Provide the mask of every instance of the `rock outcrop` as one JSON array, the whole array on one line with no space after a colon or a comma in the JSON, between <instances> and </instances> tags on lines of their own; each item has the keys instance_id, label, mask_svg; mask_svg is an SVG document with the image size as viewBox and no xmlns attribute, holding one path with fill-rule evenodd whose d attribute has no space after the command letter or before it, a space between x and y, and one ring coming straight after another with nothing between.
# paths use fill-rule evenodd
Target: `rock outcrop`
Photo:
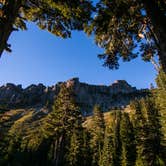
<instances>
[{"instance_id":1,"label":"rock outcrop","mask_svg":"<svg viewBox=\"0 0 166 166\"><path fill-rule=\"evenodd\" d=\"M77 101L80 107L82 112L84 115L91 114L93 108L96 104L100 105L103 109L105 111L109 109L110 108L115 108L124 107L129 104L130 101L136 98L139 98L144 96L147 95L147 90L138 90L130 85L124 80L120 80L116 81L112 84L110 86L98 85L91 85L84 83L79 82L79 78L74 78L64 82L67 86L73 86L75 92L77 96ZM39 107L41 108L47 105L51 105L52 104L60 89L60 86L62 82L60 82L55 85L50 87L46 87L42 84L35 85L31 85L27 88L23 89L21 85L17 85L11 84L9 83L5 85L0 87L0 107L7 108L7 109L24 108L28 107L35 108Z\"/></svg>"}]
</instances>

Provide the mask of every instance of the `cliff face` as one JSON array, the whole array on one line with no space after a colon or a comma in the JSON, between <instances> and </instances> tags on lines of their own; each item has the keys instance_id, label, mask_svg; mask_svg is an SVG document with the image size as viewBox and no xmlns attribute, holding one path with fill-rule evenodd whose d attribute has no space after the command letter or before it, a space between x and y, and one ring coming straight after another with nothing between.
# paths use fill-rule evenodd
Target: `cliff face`
<instances>
[{"instance_id":1,"label":"cliff face","mask_svg":"<svg viewBox=\"0 0 166 166\"><path fill-rule=\"evenodd\" d=\"M93 108L95 104L99 105L103 108L104 112L110 108L120 107L124 107L129 104L129 102L135 98L139 98L145 96L146 92L143 90L138 90L134 87L130 86L127 82L123 80L119 80L115 82L109 86L97 85L91 85L84 83L79 82L79 78L74 78L65 82L66 86L70 86L70 85L74 86L74 89L77 97L77 101L80 107L82 112L84 115L91 114ZM9 83L4 86L0 86L0 106L8 109L23 108L29 107L34 108L39 107L41 108L45 106L45 105L52 104L59 91L61 82L53 86L49 87L45 87L45 86L41 84L35 85L31 85L27 88L23 89L21 85L17 86L13 84L9 84Z\"/></svg>"}]
</instances>

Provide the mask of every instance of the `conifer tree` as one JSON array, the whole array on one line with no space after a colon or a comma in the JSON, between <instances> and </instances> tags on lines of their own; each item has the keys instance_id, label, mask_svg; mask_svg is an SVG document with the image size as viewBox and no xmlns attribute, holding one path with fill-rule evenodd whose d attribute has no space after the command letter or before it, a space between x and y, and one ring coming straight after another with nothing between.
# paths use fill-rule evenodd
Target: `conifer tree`
<instances>
[{"instance_id":1,"label":"conifer tree","mask_svg":"<svg viewBox=\"0 0 166 166\"><path fill-rule=\"evenodd\" d=\"M144 99L141 100L136 103L135 123L135 130L137 145L137 156L136 165L143 166L163 165L164 162L163 161L161 153L162 153L162 148L160 143L161 139L160 126L158 118L158 112L156 108L155 107L155 103L152 98L148 98L146 100Z\"/></svg>"},{"instance_id":2,"label":"conifer tree","mask_svg":"<svg viewBox=\"0 0 166 166\"><path fill-rule=\"evenodd\" d=\"M83 130L83 143L81 151L82 154L81 163L82 166L90 166L92 161L92 157L90 145L90 141L91 137L90 138L90 133L85 127Z\"/></svg>"},{"instance_id":3,"label":"conifer tree","mask_svg":"<svg viewBox=\"0 0 166 166\"><path fill-rule=\"evenodd\" d=\"M147 145L146 152L144 153L148 153L148 158L147 158L149 166L150 165L164 165L165 156L164 158L163 153L164 148L161 143L162 138L161 127L160 121L159 121L161 117L160 113L157 107L156 108L155 99L154 97L150 97L144 100L145 106L146 111L147 109L147 124L149 129L148 134L148 138L146 142Z\"/></svg>"},{"instance_id":4,"label":"conifer tree","mask_svg":"<svg viewBox=\"0 0 166 166\"><path fill-rule=\"evenodd\" d=\"M156 82L158 87L157 88L156 90L155 88L154 95L155 100L156 104L157 109L158 108L160 119L159 117L161 126L162 131L161 131L162 133L161 144L163 148L162 147L163 152L162 150L163 157L161 157L165 160L164 161L166 165L165 153L166 155L166 75L162 69L160 69L160 70L157 77Z\"/></svg>"},{"instance_id":5,"label":"conifer tree","mask_svg":"<svg viewBox=\"0 0 166 166\"><path fill-rule=\"evenodd\" d=\"M97 104L94 108L93 112L92 121L92 128L91 135L92 133L91 143L92 155L93 157L92 161L92 165L98 165L99 163L99 162L101 155L101 151L102 151L104 135L105 127L104 117L101 109Z\"/></svg>"},{"instance_id":6,"label":"conifer tree","mask_svg":"<svg viewBox=\"0 0 166 166\"><path fill-rule=\"evenodd\" d=\"M131 121L130 123L129 115L127 113L123 113L122 116L122 118L120 126L120 135L122 143L122 166L131 166L135 165L136 155L136 147L135 140L134 131Z\"/></svg>"},{"instance_id":7,"label":"conifer tree","mask_svg":"<svg viewBox=\"0 0 166 166\"><path fill-rule=\"evenodd\" d=\"M72 134L73 129L79 124L77 123L81 123L81 115L79 109L76 104L75 100L75 96L73 91L73 87L68 87L64 84L62 84L60 90L60 91L55 102L53 106L53 111L49 114L44 123L45 123L44 128L44 133L46 138L51 140L52 146L52 160L54 165L64 165L66 160L65 158L66 146L68 143Z\"/></svg>"},{"instance_id":8,"label":"conifer tree","mask_svg":"<svg viewBox=\"0 0 166 166\"><path fill-rule=\"evenodd\" d=\"M111 129L112 128L106 127L105 132L104 141L103 150L102 148L102 153L101 157L99 161L99 166L113 166L113 149L114 151L113 146L113 135Z\"/></svg>"},{"instance_id":9,"label":"conifer tree","mask_svg":"<svg viewBox=\"0 0 166 166\"><path fill-rule=\"evenodd\" d=\"M67 150L66 158L67 158L66 166L82 166L83 164L82 160L83 158L82 149L83 151L83 137L82 133L81 128L76 128L78 129L73 129L72 132L72 136L71 134L69 145L67 145L68 149Z\"/></svg>"},{"instance_id":10,"label":"conifer tree","mask_svg":"<svg viewBox=\"0 0 166 166\"><path fill-rule=\"evenodd\" d=\"M137 147L136 148L137 152L135 153L137 153L136 164L137 166L140 165L140 166L147 165L147 163L145 163L142 161L143 157L142 155L142 151L144 148L144 142L143 142L146 136L145 137L146 125L146 121L142 112L141 105L141 101L140 101L136 100L138 101L133 101L131 105L131 106L135 111L133 122L133 124L135 132L136 143Z\"/></svg>"},{"instance_id":11,"label":"conifer tree","mask_svg":"<svg viewBox=\"0 0 166 166\"><path fill-rule=\"evenodd\" d=\"M158 87L156 90L155 96L156 98L155 97L156 101L156 104L159 109L160 114L161 116L160 121L162 126L163 140L162 142L165 147L166 147L166 74L161 70L163 69L161 69L156 80Z\"/></svg>"},{"instance_id":12,"label":"conifer tree","mask_svg":"<svg viewBox=\"0 0 166 166\"><path fill-rule=\"evenodd\" d=\"M113 165L115 166L119 166L121 164L122 154L122 142L120 136L120 131L121 115L121 111L116 111L114 112L113 127L113 147L114 145L113 154Z\"/></svg>"}]
</instances>

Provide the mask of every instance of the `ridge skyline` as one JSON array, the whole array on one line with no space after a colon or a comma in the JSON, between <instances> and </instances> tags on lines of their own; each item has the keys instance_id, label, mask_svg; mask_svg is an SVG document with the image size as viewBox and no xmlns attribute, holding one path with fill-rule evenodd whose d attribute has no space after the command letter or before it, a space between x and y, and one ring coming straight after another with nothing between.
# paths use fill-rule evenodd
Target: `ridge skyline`
<instances>
[{"instance_id":1,"label":"ridge skyline","mask_svg":"<svg viewBox=\"0 0 166 166\"><path fill-rule=\"evenodd\" d=\"M118 84L119 82L123 82L123 81L127 83L130 86L137 89L137 90L146 89L150 89L150 87L148 88L138 88L135 86L131 84L126 80L122 80L122 79L115 80L111 82L108 84L99 84L95 83L97 84L90 83L86 81L81 81L79 77L73 77L71 78L70 78L64 81L58 81L53 84L49 85L46 85L43 83L42 82L29 84L30 85L25 86L20 83L19 85L19 83L17 84L18 83L9 82L2 84L0 84L0 87L4 87L3 86L5 87L9 85L14 85L22 88L23 90L29 88L31 86L37 86L41 85L45 87L46 88L53 87L58 84L62 83L66 83L72 80L78 80L79 83L85 84L91 86L96 86L103 87L101 86L106 87L110 87L115 84Z\"/></svg>"}]
</instances>

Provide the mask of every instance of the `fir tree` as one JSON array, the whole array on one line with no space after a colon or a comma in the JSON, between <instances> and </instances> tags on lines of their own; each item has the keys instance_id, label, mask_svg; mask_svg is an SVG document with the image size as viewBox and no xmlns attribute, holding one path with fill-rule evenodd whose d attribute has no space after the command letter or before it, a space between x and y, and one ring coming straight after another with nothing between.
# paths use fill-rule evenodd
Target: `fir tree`
<instances>
[{"instance_id":1,"label":"fir tree","mask_svg":"<svg viewBox=\"0 0 166 166\"><path fill-rule=\"evenodd\" d=\"M113 153L113 165L115 166L119 166L121 164L122 152L122 144L120 136L120 131L121 115L121 111L116 111L114 112L113 123L113 148L114 146Z\"/></svg>"},{"instance_id":2,"label":"fir tree","mask_svg":"<svg viewBox=\"0 0 166 166\"><path fill-rule=\"evenodd\" d=\"M144 116L142 112L141 103L141 101L137 101L139 100L132 102L131 106L135 111L133 122L134 129L135 133L136 143L137 146L136 147L137 152L136 153L137 156L136 161L136 165L139 166L137 165L143 166L148 164L146 163L144 163L143 160L142 151L144 148L144 140L146 137L145 133L146 129L146 121Z\"/></svg>"},{"instance_id":3,"label":"fir tree","mask_svg":"<svg viewBox=\"0 0 166 166\"><path fill-rule=\"evenodd\" d=\"M163 147L161 144L162 135L161 130L161 126L160 121L159 121L161 116L157 107L156 108L155 99L154 97L150 97L144 100L145 106L146 111L147 109L147 124L149 129L148 134L148 138L146 142L147 146L148 145L150 146L146 148L145 153L148 153L148 159L147 157L148 163L148 164L153 166L154 165L164 165L164 162L165 158L163 155Z\"/></svg>"},{"instance_id":4,"label":"fir tree","mask_svg":"<svg viewBox=\"0 0 166 166\"><path fill-rule=\"evenodd\" d=\"M163 160L161 155L162 149L160 142L161 141L160 126L158 118L159 118L157 108L156 110L155 103L152 98L148 98L145 100L143 99L137 103L136 107L135 120L135 127L137 146L137 156L136 165L142 166L146 165L145 166L163 165Z\"/></svg>"},{"instance_id":5,"label":"fir tree","mask_svg":"<svg viewBox=\"0 0 166 166\"><path fill-rule=\"evenodd\" d=\"M160 114L161 116L160 120L162 127L163 137L164 135L163 140L163 142L162 142L165 147L166 147L166 75L161 69L156 80L158 87L156 90L155 94L156 104L159 109Z\"/></svg>"},{"instance_id":6,"label":"fir tree","mask_svg":"<svg viewBox=\"0 0 166 166\"><path fill-rule=\"evenodd\" d=\"M131 121L130 123L129 115L127 113L123 113L122 116L122 118L120 126L120 134L122 145L122 166L131 166L135 165L136 155L136 147L135 140L134 131Z\"/></svg>"},{"instance_id":7,"label":"fir tree","mask_svg":"<svg viewBox=\"0 0 166 166\"><path fill-rule=\"evenodd\" d=\"M90 138L90 133L85 127L83 130L83 143L81 151L82 154L81 163L82 166L90 166L92 161L92 157L90 145L90 141L91 137Z\"/></svg>"},{"instance_id":8,"label":"fir tree","mask_svg":"<svg viewBox=\"0 0 166 166\"><path fill-rule=\"evenodd\" d=\"M111 128L106 127L104 139L104 143L102 151L102 153L101 157L99 161L99 166L113 166L113 135L111 129Z\"/></svg>"},{"instance_id":9,"label":"fir tree","mask_svg":"<svg viewBox=\"0 0 166 166\"><path fill-rule=\"evenodd\" d=\"M79 109L76 104L75 100L75 96L73 91L73 87L68 87L64 84L62 84L58 95L54 105L53 106L53 111L49 114L44 123L46 123L44 126L44 133L46 138L51 140L52 146L52 160L54 165L64 165L65 163L65 158L66 146L69 142L71 135L72 137L72 132L81 121L81 115Z\"/></svg>"},{"instance_id":10,"label":"fir tree","mask_svg":"<svg viewBox=\"0 0 166 166\"><path fill-rule=\"evenodd\" d=\"M81 128L76 128L78 129L74 129L72 132L72 134L70 138L70 142L68 146L67 144L68 148L66 156L67 160L66 164L67 162L66 166L82 166L83 164L82 159L83 159L82 155L83 156L82 152L83 148L82 150L83 146L83 137L82 133Z\"/></svg>"},{"instance_id":11,"label":"fir tree","mask_svg":"<svg viewBox=\"0 0 166 166\"><path fill-rule=\"evenodd\" d=\"M103 143L105 127L104 117L100 107L96 105L94 108L93 112L92 121L92 133L91 146L93 158L92 161L92 165L98 165L99 160L100 160L102 148L103 147Z\"/></svg>"},{"instance_id":12,"label":"fir tree","mask_svg":"<svg viewBox=\"0 0 166 166\"><path fill-rule=\"evenodd\" d=\"M166 165L165 153L166 155L166 75L162 70L161 68L160 70L157 77L156 82L157 82L157 86L158 86L156 90L155 88L154 94L156 105L156 106L158 109L160 117L160 122L162 130L162 135L161 144L163 148L162 155L163 153L163 155L162 159L163 158Z\"/></svg>"}]
</instances>

